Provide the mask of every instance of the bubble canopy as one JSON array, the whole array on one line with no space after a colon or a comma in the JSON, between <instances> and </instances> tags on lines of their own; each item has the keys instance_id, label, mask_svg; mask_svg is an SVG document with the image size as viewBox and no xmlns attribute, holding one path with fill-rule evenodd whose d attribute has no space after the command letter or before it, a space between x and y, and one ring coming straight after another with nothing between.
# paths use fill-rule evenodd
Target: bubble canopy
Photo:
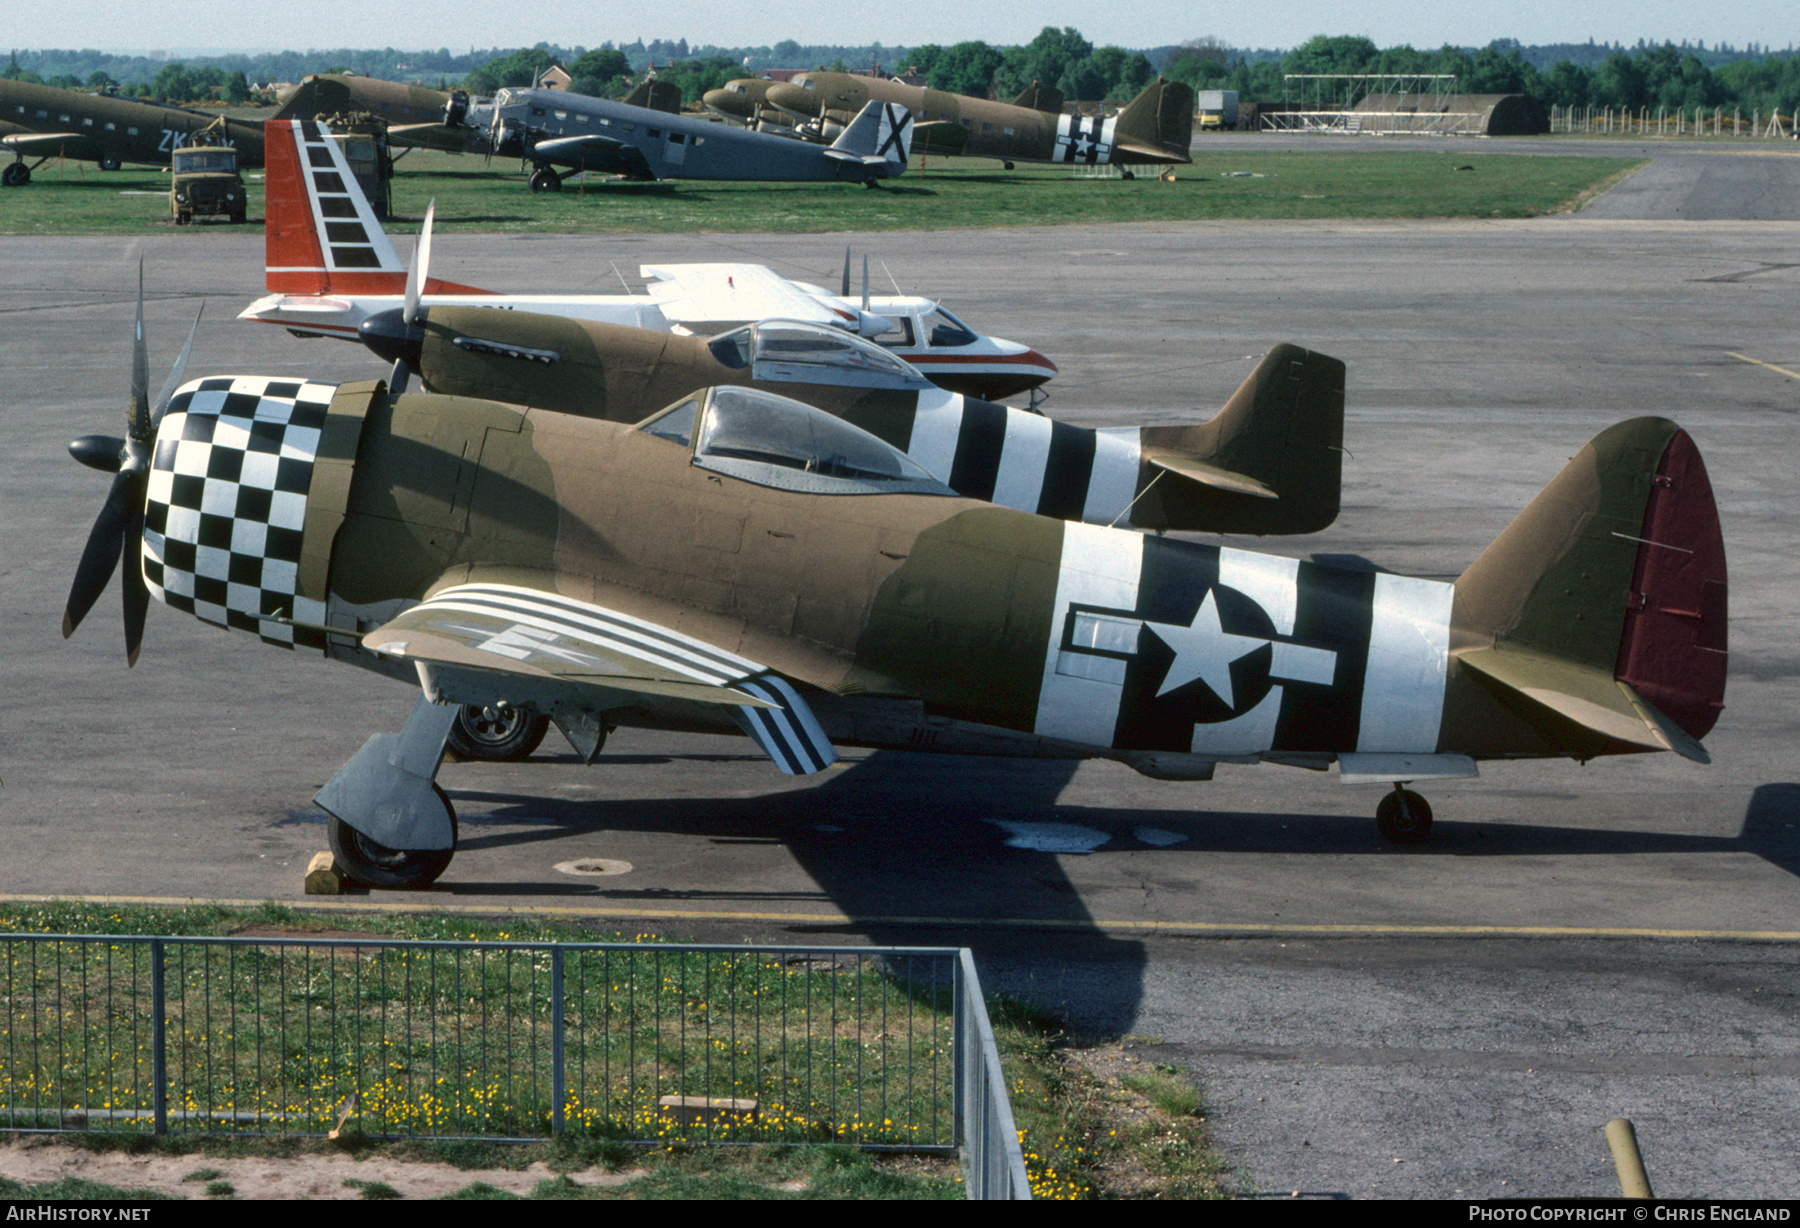
<instances>
[{"instance_id":1,"label":"bubble canopy","mask_svg":"<svg viewBox=\"0 0 1800 1228\"><path fill-rule=\"evenodd\" d=\"M750 387L718 386L688 397L639 424L639 431L691 449L694 465L764 486L820 494L898 493L948 495L955 493L898 449L856 426L816 408Z\"/></svg>"}]
</instances>

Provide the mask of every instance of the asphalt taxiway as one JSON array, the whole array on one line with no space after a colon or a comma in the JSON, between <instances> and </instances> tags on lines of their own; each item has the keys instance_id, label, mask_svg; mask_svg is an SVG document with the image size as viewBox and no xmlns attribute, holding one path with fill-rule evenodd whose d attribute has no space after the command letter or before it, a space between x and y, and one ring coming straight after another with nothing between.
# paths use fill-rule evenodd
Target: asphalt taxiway
<instances>
[{"instance_id":1,"label":"asphalt taxiway","mask_svg":"<svg viewBox=\"0 0 1800 1228\"><path fill-rule=\"evenodd\" d=\"M1223 1137L1254 1192L1401 1195L1605 1194L1614 1189L1597 1128L1610 1116L1635 1116L1660 1194L1758 1197L1800 1195L1800 1016L1794 999L1800 938L1799 654L1794 647L1794 459L1800 434L1799 230L1788 224L1573 218L1518 222L1210 224L827 236L438 237L433 274L493 288L604 290L641 261L749 260L829 283L848 244L985 330L1032 343L1062 365L1047 411L1091 426L1189 420L1210 414L1271 343L1292 339L1349 365L1345 509L1336 526L1309 539L1236 542L1289 555L1361 555L1400 572L1452 578L1591 434L1633 413L1674 417L1699 442L1716 488L1731 566L1731 677L1708 768L1670 756L1485 767L1480 779L1428 788L1439 822L1429 847L1399 851L1380 840L1371 818L1379 793L1294 769L1225 767L1209 785L1151 782L1114 765L1063 766L854 752L817 780L780 778L741 741L620 731L592 769L553 738L531 764L446 766L463 844L438 889L382 904L480 909L550 907L705 937L973 944L990 979L1204 1075ZM152 608L142 662L127 671L111 591L70 643L59 638L60 607L107 481L67 459L67 439L120 429L137 251L147 256L153 388L203 299L208 313L189 374L252 372L351 380L381 373L358 349L231 320L261 289L261 238L170 233L140 240L0 238L0 396L8 446L0 462L0 894L301 900L300 874L325 832L310 795L373 732L398 728L412 700L403 688ZM584 856L628 863L629 872L593 879L555 868Z\"/></svg>"}]
</instances>

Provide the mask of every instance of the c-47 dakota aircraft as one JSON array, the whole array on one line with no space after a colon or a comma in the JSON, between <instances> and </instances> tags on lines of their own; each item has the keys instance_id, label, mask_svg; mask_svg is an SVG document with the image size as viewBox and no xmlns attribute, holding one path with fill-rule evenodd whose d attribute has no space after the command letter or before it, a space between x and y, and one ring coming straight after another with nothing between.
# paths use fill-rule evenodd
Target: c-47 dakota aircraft
<instances>
[{"instance_id":1,"label":"c-47 dakota aircraft","mask_svg":"<svg viewBox=\"0 0 1800 1228\"><path fill-rule=\"evenodd\" d=\"M380 381L335 386L288 378L214 376L182 384L180 360L154 405L146 396L141 303L126 439L86 436L70 450L115 477L71 588L65 634L90 610L122 555L128 655L137 656L148 595L214 624L416 682L422 693L399 735L376 735L319 792L340 866L372 887L423 886L445 870L457 846L454 809L434 780L457 705L508 702L550 715L590 763L615 726L746 732L784 773L815 773L847 746L1123 762L1162 779L1207 780L1218 762L1331 766L1350 780L1394 782L1376 817L1390 840L1423 840L1431 811L1404 782L1475 774L1478 759L1592 756L1669 749L1699 762L1724 696L1726 568L1717 515L1698 449L1673 422L1639 417L1599 434L1453 584L1359 571L1054 519L959 498L889 444L831 415L751 388L713 388L632 426L467 398L391 394Z\"/></svg>"},{"instance_id":2,"label":"c-47 dakota aircraft","mask_svg":"<svg viewBox=\"0 0 1800 1228\"><path fill-rule=\"evenodd\" d=\"M830 140L863 108L876 101L906 108L913 118L915 151L924 155L978 156L1001 159L1010 170L1014 162L1140 165L1190 163L1194 93L1187 85L1157 79L1112 118L1092 118L1064 113L1061 94L1036 83L1011 104L910 85L891 79L833 72L807 72L784 83L733 82L704 96L709 107L747 122L759 121L764 103L799 120L791 134L814 140ZM758 128L783 130L764 121Z\"/></svg>"},{"instance_id":3,"label":"c-47 dakota aircraft","mask_svg":"<svg viewBox=\"0 0 1800 1228\"><path fill-rule=\"evenodd\" d=\"M653 279L643 295L510 295L426 279L426 306L484 305L667 331L712 333L765 317L808 320L862 333L906 360L940 386L992 399L1034 389L1056 374L1056 366L1041 353L1022 344L976 333L934 300L915 296L867 296L865 307L850 298L848 262L839 294L778 276L764 266L743 264L673 264L642 267L643 275ZM327 126L310 121L284 120L267 123L266 224L266 287L271 293L251 304L238 318L280 325L297 334L354 338L366 317L401 306L407 272L353 176L341 146Z\"/></svg>"},{"instance_id":4,"label":"c-47 dakota aircraft","mask_svg":"<svg viewBox=\"0 0 1800 1228\"><path fill-rule=\"evenodd\" d=\"M94 162L103 170L115 170L126 162L168 167L172 150L187 145L203 130L213 130L236 148L239 167L260 167L264 163L262 126L227 119L205 112L0 78L0 146L15 156L0 174L0 184L9 187L28 185L32 170L54 156ZM28 166L25 159L32 155L39 160Z\"/></svg>"}]
</instances>

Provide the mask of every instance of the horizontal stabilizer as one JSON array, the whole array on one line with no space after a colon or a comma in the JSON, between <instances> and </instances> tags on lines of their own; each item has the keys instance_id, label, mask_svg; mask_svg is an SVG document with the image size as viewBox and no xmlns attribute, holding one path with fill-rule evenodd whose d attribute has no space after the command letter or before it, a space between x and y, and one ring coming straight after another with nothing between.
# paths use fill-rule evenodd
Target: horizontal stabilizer
<instances>
[{"instance_id":1,"label":"horizontal stabilizer","mask_svg":"<svg viewBox=\"0 0 1800 1228\"><path fill-rule=\"evenodd\" d=\"M1260 481L1189 457L1170 455L1152 456L1146 457L1152 465L1197 483L1217 489L1264 499L1278 499L1278 493Z\"/></svg>"},{"instance_id":2,"label":"horizontal stabilizer","mask_svg":"<svg viewBox=\"0 0 1800 1228\"><path fill-rule=\"evenodd\" d=\"M1459 662L1497 685L1590 731L1626 744L1653 749L1668 749L1700 764L1712 762L1703 746L1642 697L1628 684L1614 678L1606 671L1565 661L1526 649L1494 647L1470 650L1455 655Z\"/></svg>"}]
</instances>

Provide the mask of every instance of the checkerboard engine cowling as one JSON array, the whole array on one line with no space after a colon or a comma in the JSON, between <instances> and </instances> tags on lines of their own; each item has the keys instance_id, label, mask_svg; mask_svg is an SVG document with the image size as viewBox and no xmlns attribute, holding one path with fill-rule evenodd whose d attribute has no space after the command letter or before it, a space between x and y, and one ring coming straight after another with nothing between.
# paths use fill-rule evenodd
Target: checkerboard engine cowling
<instances>
[{"instance_id":1,"label":"checkerboard engine cowling","mask_svg":"<svg viewBox=\"0 0 1800 1228\"><path fill-rule=\"evenodd\" d=\"M191 382L177 391L159 428L146 506L144 564L146 584L160 601L214 624L254 633L270 644L324 649L322 634L257 617L280 614L305 622L323 622L322 605L297 597L298 570L307 496L321 432L335 385L251 377L216 377Z\"/></svg>"}]
</instances>

